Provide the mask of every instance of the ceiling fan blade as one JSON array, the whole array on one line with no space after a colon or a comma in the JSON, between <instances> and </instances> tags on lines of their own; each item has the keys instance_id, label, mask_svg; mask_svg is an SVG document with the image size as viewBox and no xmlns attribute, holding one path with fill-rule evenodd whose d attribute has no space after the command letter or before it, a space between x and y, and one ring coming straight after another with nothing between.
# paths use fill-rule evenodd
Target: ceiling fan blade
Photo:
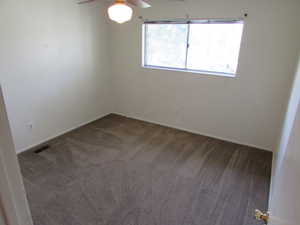
<instances>
[{"instance_id":1,"label":"ceiling fan blade","mask_svg":"<svg viewBox=\"0 0 300 225\"><path fill-rule=\"evenodd\" d=\"M79 4L84 4L96 1L98 0L82 0L77 2Z\"/></svg>"},{"instance_id":2,"label":"ceiling fan blade","mask_svg":"<svg viewBox=\"0 0 300 225\"><path fill-rule=\"evenodd\" d=\"M127 2L138 7L143 8L148 8L152 6L145 1L143 0L127 0Z\"/></svg>"}]
</instances>

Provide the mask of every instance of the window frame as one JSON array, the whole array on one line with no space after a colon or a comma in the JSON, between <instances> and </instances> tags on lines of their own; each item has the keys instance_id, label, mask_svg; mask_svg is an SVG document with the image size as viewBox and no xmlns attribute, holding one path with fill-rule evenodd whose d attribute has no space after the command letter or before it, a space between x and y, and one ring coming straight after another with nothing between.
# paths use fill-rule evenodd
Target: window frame
<instances>
[{"instance_id":1,"label":"window frame","mask_svg":"<svg viewBox=\"0 0 300 225\"><path fill-rule=\"evenodd\" d=\"M143 23L142 48L142 68L163 70L172 71L186 72L202 74L221 76L230 77L236 77L237 73L230 73L214 71L200 70L189 69L187 68L188 60L188 56L190 44L189 42L190 40L190 24L241 24L245 25L245 21L242 19L208 19L190 20L186 20L181 19L177 20L166 20L146 21ZM163 66L149 65L146 64L147 50L146 46L147 34L147 25L151 24L184 24L188 25L187 40L186 47L185 68L167 67ZM244 29L244 26L243 29L241 37L241 42L239 50L239 54L238 58L237 69L238 71L239 64L240 52L241 48Z\"/></svg>"}]
</instances>

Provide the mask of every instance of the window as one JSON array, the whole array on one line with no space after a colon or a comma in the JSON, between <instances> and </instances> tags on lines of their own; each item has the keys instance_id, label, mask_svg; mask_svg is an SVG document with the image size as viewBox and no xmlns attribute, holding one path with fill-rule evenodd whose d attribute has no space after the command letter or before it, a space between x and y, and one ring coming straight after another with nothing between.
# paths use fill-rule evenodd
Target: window
<instances>
[{"instance_id":1,"label":"window","mask_svg":"<svg viewBox=\"0 0 300 225\"><path fill-rule=\"evenodd\" d=\"M162 22L157 21L153 22L146 22L144 25L144 52L143 67L163 69L171 69L183 71L210 73L228 76L235 76L238 64L239 53L243 28L243 21L237 20L230 21L212 20L204 21L192 21L178 22L174 21Z\"/></svg>"}]
</instances>

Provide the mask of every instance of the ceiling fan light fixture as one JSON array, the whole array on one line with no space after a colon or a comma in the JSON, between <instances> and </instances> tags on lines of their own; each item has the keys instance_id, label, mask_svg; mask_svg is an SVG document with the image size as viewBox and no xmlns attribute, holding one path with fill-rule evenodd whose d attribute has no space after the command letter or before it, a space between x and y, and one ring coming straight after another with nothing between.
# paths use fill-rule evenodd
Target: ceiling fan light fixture
<instances>
[{"instance_id":1,"label":"ceiling fan light fixture","mask_svg":"<svg viewBox=\"0 0 300 225\"><path fill-rule=\"evenodd\" d=\"M123 23L131 20L133 11L132 8L127 5L125 1L117 0L113 5L108 8L108 14L110 19L118 23Z\"/></svg>"}]
</instances>

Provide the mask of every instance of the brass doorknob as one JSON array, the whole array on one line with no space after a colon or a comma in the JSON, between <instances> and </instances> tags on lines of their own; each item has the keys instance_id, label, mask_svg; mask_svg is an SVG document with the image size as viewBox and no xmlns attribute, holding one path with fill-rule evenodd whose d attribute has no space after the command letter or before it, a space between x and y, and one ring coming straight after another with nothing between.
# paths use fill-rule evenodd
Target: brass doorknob
<instances>
[{"instance_id":1,"label":"brass doorknob","mask_svg":"<svg viewBox=\"0 0 300 225\"><path fill-rule=\"evenodd\" d=\"M257 220L261 220L265 222L265 224L267 224L269 220L269 213L267 212L268 213L263 213L263 212L257 209L255 211L255 217Z\"/></svg>"}]
</instances>

